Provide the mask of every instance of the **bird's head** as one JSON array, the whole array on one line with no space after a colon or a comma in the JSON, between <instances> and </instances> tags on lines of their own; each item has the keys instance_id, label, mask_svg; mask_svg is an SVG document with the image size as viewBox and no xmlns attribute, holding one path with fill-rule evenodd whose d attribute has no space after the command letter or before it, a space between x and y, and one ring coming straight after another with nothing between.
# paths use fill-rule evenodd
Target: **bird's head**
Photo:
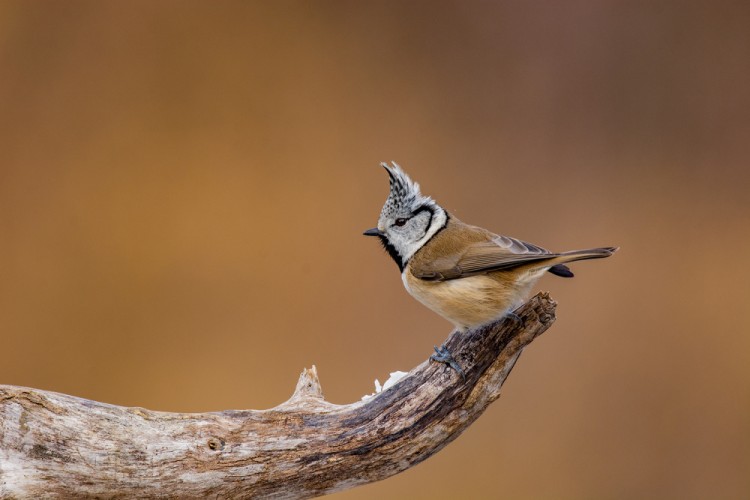
<instances>
[{"instance_id":1,"label":"bird's head","mask_svg":"<svg viewBox=\"0 0 750 500\"><path fill-rule=\"evenodd\" d=\"M445 226L448 217L445 211L433 200L429 197L421 194L418 184L412 181L406 173L393 161L390 165L386 163L381 164L386 170L390 178L390 190L389 195L381 211L377 227L363 232L368 236L378 236L383 245L402 271L413 254L417 251L440 229Z\"/></svg>"}]
</instances>

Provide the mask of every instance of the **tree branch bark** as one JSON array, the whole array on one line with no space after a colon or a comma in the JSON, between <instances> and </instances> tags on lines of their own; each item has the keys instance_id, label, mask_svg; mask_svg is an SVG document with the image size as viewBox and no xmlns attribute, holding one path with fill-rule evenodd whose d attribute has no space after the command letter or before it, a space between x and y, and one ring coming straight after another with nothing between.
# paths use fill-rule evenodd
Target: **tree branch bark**
<instances>
[{"instance_id":1,"label":"tree branch bark","mask_svg":"<svg viewBox=\"0 0 750 500\"><path fill-rule=\"evenodd\" d=\"M170 413L115 406L47 391L0 385L0 498L206 498L310 498L387 478L428 458L458 436L500 395L500 388L526 345L547 329L555 320L555 302L546 294L538 294L516 312L523 322L506 319L466 333L452 333L445 344L466 372L464 378L440 364L424 361L394 386L366 400L339 406L324 401L315 367L303 370L292 398L270 410L227 411L195 414Z\"/></svg>"}]
</instances>

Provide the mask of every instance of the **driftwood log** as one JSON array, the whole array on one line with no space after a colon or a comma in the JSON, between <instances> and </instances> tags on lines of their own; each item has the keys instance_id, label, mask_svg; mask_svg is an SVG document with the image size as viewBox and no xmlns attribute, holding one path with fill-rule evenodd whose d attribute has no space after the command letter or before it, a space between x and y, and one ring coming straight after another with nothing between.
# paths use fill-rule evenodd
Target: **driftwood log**
<instances>
[{"instance_id":1,"label":"driftwood log","mask_svg":"<svg viewBox=\"0 0 750 500\"><path fill-rule=\"evenodd\" d=\"M292 398L270 410L225 411L213 413L170 413L115 406L57 393L12 386L0 386L0 498L310 498L387 478L428 458L458 436L493 402L523 349L555 321L555 302L541 293L516 311L522 322L509 318L468 333L453 333L445 344L465 371L465 378L441 364L425 361L392 387L366 400L347 405L334 405L324 400L315 367L303 371Z\"/></svg>"}]
</instances>

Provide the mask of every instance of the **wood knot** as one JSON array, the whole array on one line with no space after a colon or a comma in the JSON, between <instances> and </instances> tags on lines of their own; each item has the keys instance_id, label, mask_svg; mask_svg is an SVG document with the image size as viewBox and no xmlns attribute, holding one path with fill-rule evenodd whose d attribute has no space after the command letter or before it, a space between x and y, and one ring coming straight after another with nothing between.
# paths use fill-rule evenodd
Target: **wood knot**
<instances>
[{"instance_id":1,"label":"wood knot","mask_svg":"<svg viewBox=\"0 0 750 500\"><path fill-rule=\"evenodd\" d=\"M539 315L539 321L544 324L550 323L553 319L553 316L550 314L544 312L540 314Z\"/></svg>"},{"instance_id":2,"label":"wood knot","mask_svg":"<svg viewBox=\"0 0 750 500\"><path fill-rule=\"evenodd\" d=\"M212 450L213 451L219 451L223 450L225 446L225 442L222 438L212 437L208 439L207 444L208 448Z\"/></svg>"}]
</instances>

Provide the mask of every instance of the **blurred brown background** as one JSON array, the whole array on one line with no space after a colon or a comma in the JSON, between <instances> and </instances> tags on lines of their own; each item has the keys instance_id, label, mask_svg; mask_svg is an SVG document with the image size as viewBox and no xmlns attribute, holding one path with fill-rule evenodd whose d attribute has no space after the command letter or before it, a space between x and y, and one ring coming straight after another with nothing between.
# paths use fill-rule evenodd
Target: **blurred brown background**
<instances>
[{"instance_id":1,"label":"blurred brown background","mask_svg":"<svg viewBox=\"0 0 750 500\"><path fill-rule=\"evenodd\" d=\"M274 406L289 397L301 369L316 363L327 399L346 404L373 390L373 379L420 364L449 333L450 325L406 295L392 260L360 231L374 225L389 187L378 161L396 160L439 202L464 220L557 250L603 245L623 247L611 260L574 264L575 280L547 277L539 284L559 301L558 323L528 349L505 386L504 395L461 437L430 460L392 479L337 495L348 499L383 498L748 498L750 494L750 272L744 261L750 246L750 6L746 2L567 1L563 2L0 2L0 383L33 386L116 404L189 412Z\"/></svg>"}]
</instances>

